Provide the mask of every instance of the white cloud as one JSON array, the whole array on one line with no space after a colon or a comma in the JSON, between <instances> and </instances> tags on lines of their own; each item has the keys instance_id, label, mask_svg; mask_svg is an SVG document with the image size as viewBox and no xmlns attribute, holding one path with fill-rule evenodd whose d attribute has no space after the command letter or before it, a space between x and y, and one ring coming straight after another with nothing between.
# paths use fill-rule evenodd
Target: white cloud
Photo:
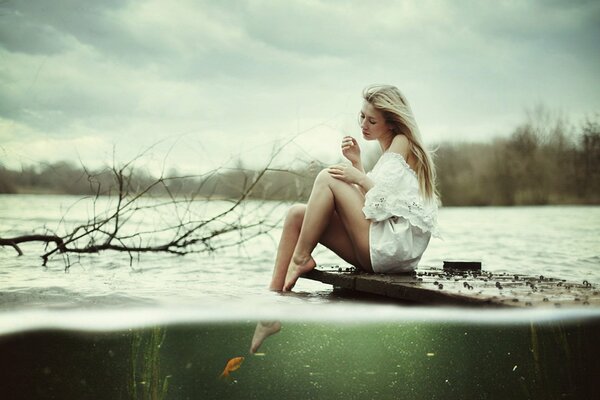
<instances>
[{"instance_id":1,"label":"white cloud","mask_svg":"<svg viewBox=\"0 0 600 400\"><path fill-rule=\"evenodd\" d=\"M251 1L212 2L182 1L166 3L158 0L138 2L103 1L91 3L65 2L51 4L31 0L9 3L0 28L0 118L1 157L27 153L27 143L44 143L56 158L81 156L85 162L99 162L116 147L124 159L159 141L166 143L156 148L164 152L176 141L170 160L183 169L204 168L241 152L249 161L265 158L274 141L292 137L298 131L309 130L293 145L321 160L335 160L339 155L337 140L342 133L357 135L356 117L362 87L371 83L393 83L402 88L410 100L426 141L474 139L509 133L523 117L524 109L541 102L577 117L600 109L599 55L595 44L599 31L600 7L594 2L479 2L409 1L405 2ZM30 159L42 156L30 146Z\"/></svg>"}]
</instances>

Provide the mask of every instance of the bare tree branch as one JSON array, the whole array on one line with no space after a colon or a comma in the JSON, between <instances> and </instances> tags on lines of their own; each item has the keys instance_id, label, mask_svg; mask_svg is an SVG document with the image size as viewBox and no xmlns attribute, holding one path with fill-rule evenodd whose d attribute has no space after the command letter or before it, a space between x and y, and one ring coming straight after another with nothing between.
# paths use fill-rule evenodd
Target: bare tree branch
<instances>
[{"instance_id":1,"label":"bare tree branch","mask_svg":"<svg viewBox=\"0 0 600 400\"><path fill-rule=\"evenodd\" d=\"M68 228L65 216L61 219L59 227L64 227L66 232L62 234L50 231L45 234L32 234L13 237L0 238L0 246L11 246L20 256L24 253L19 245L29 242L42 242L52 246L46 248L41 256L43 266L47 266L48 261L58 254L62 254L66 270L71 266L68 254L89 254L107 251L124 252L129 255L131 266L135 254L158 252L180 255L205 252L243 244L272 230L279 221L271 222L256 215L260 206L248 209L244 206L268 173L283 171L270 167L287 142L274 150L266 165L258 171L235 170L242 175L242 181L238 183L239 195L226 201L232 202L224 209L209 215L196 209L203 203L213 201L214 193L199 200L200 193L210 181L230 173L221 167L205 174L165 177L163 168L160 176L148 182L134 179L135 161L149 150L141 152L137 157L121 166L115 165L101 174L110 171L114 183L109 187L96 175L83 166L85 178L94 195L81 200L91 200L92 212L87 221ZM182 198L172 191L170 183L194 181L198 186L188 197ZM148 229L148 223L141 224L147 214L160 225ZM163 196L158 198L153 195L158 192ZM102 209L100 204L108 204Z\"/></svg>"}]
</instances>

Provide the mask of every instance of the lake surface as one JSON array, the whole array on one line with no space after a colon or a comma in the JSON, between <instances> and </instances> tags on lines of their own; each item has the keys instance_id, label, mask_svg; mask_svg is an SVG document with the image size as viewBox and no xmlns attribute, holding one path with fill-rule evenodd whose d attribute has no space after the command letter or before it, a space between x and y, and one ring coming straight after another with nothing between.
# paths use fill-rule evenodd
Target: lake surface
<instances>
[{"instance_id":1,"label":"lake surface","mask_svg":"<svg viewBox=\"0 0 600 400\"><path fill-rule=\"evenodd\" d=\"M210 253L181 256L157 253L137 255L132 262L127 254L114 252L70 257L71 267L65 272L65 261L59 256L51 260L47 268L41 266L42 244L23 245L24 256L18 257L11 247L0 248L0 285L2 289L2 309L59 307L63 308L95 306L200 305L204 307L235 305L256 309L252 304L300 304L308 302L322 304L339 303L339 299L331 295L330 287L313 281L300 280L296 288L300 295L282 296L265 291L270 279L275 252L280 230L275 229L271 233L252 240L241 246ZM480 260L487 271L550 276L580 282L584 280L600 284L600 207L586 206L554 206L549 207L475 208L440 208L439 218L443 239L433 239L419 265L441 268L443 260ZM68 196L9 196L0 196L0 235L5 237L38 232L44 227L60 230L63 225L68 227L86 221L91 213L91 202ZM273 222L278 222L289 205L274 203L262 204L249 202L248 213L252 219L267 213ZM318 248L314 256L318 263L346 265L327 249ZM154 218L142 218L131 225L141 231L150 231L156 227ZM204 215L212 215L224 206L221 201L197 205ZM105 204L95 205L100 211Z\"/></svg>"},{"instance_id":2,"label":"lake surface","mask_svg":"<svg viewBox=\"0 0 600 400\"><path fill-rule=\"evenodd\" d=\"M69 257L70 267L65 271L65 260L59 256L42 268L40 243L21 246L26 255L18 257L12 248L0 248L0 370L11 372L0 377L0 384L12 398L269 398L298 393L297 398L526 398L586 398L593 390L590 377L600 374L598 339L600 332L600 311L594 308L535 310L496 310L403 306L379 301L350 299L334 293L328 285L301 279L292 294L281 295L267 290L280 229L271 232L230 249L190 255L144 254L131 260L127 254L110 252ZM481 260L484 270L547 276L600 285L600 206L555 206L499 208L442 208L438 216L444 240L433 239L420 265L441 268L443 259ZM67 227L87 221L92 212L90 203L71 196L12 196L0 196L0 236L5 237ZM260 356L247 355L256 320L283 320L283 331L264 342ZM249 202L243 214L251 220L263 217L278 223L288 204ZM217 379L228 359L245 354L244 365L225 382ZM166 221L141 214L132 220L132 230L150 231ZM314 255L319 264L345 265L326 249L319 248ZM221 202L195 205L199 212L209 216L228 206ZM98 202L97 211L108 205Z\"/></svg>"}]
</instances>

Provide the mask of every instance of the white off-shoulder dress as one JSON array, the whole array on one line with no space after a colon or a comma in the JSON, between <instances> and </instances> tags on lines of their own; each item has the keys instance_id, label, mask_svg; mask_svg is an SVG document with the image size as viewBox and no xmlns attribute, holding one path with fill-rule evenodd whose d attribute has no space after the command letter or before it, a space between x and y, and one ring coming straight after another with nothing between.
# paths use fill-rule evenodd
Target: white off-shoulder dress
<instances>
[{"instance_id":1,"label":"white off-shoulder dress","mask_svg":"<svg viewBox=\"0 0 600 400\"><path fill-rule=\"evenodd\" d=\"M391 152L384 152L372 170L367 175L374 182L374 186L366 193L363 211L366 218L371 220L369 241L370 245L370 255L373 271L377 273L400 273L409 272L415 269L432 236L439 236L437 222L437 202L433 200L426 200L420 195L417 175L410 167L400 154Z\"/></svg>"}]
</instances>

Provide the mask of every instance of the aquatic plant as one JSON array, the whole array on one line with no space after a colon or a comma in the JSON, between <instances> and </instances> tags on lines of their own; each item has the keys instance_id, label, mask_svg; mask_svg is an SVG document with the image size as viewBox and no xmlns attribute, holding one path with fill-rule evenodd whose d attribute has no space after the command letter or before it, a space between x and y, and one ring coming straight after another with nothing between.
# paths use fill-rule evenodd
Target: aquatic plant
<instances>
[{"instance_id":1,"label":"aquatic plant","mask_svg":"<svg viewBox=\"0 0 600 400\"><path fill-rule=\"evenodd\" d=\"M131 375L130 398L135 399L143 399L162 400L167 396L170 375L163 376L161 372L160 351L166 336L166 329L159 327L155 327L147 331L134 331L132 335L131 350Z\"/></svg>"},{"instance_id":2,"label":"aquatic plant","mask_svg":"<svg viewBox=\"0 0 600 400\"><path fill-rule=\"evenodd\" d=\"M532 322L529 329L530 337L530 348L533 365L533 371L530 382L521 381L526 397L533 399L560 399L566 396L583 395L586 388L586 379L584 374L589 363L585 360L586 349L583 348L583 340L586 336L585 329L579 324L575 324L568 329L563 322L557 321L541 327ZM560 364L561 368L557 369Z\"/></svg>"}]
</instances>

